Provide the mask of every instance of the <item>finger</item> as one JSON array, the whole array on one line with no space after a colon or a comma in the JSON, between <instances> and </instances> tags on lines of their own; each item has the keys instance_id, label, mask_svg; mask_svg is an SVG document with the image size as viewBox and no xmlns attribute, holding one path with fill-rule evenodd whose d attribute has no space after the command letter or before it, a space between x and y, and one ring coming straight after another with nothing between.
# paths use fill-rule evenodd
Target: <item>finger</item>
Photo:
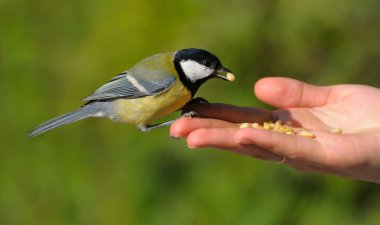
<instances>
[{"instance_id":1,"label":"finger","mask_svg":"<svg viewBox=\"0 0 380 225\"><path fill-rule=\"evenodd\" d=\"M243 145L236 143L234 137L239 128L213 128L207 129L204 128L195 130L188 135L187 141L189 148L200 148L209 147L221 149L226 150L240 154L252 156L259 159L272 161L279 162L282 157L265 150L261 149L256 146L252 145Z\"/></svg>"},{"instance_id":2,"label":"finger","mask_svg":"<svg viewBox=\"0 0 380 225\"><path fill-rule=\"evenodd\" d=\"M277 155L286 157L287 159L307 163L316 163L318 164L326 161L327 155L323 148L320 144L318 140L311 138L302 137L297 135L288 135L280 133L262 129L240 129L235 135L235 139L236 143L242 144L255 145L260 148L265 149Z\"/></svg>"},{"instance_id":3,"label":"finger","mask_svg":"<svg viewBox=\"0 0 380 225\"><path fill-rule=\"evenodd\" d=\"M264 102L269 104L275 107L282 108L310 107L315 107L324 105L328 100L330 92L332 88L327 86L317 86L305 83L294 79L277 77L267 77L260 80L256 82L254 89L257 97Z\"/></svg>"},{"instance_id":4,"label":"finger","mask_svg":"<svg viewBox=\"0 0 380 225\"><path fill-rule=\"evenodd\" d=\"M302 165L296 164L288 164L289 166L293 168L299 172L308 173L314 172L315 171L308 166L305 166L301 164Z\"/></svg>"},{"instance_id":5,"label":"finger","mask_svg":"<svg viewBox=\"0 0 380 225\"><path fill-rule=\"evenodd\" d=\"M215 119L195 118L188 118L184 117L177 120L171 125L170 130L170 136L178 138L188 136L188 134L197 129L206 128L235 128L239 126L239 124L230 123L225 121Z\"/></svg>"},{"instance_id":6,"label":"finger","mask_svg":"<svg viewBox=\"0 0 380 225\"><path fill-rule=\"evenodd\" d=\"M185 112L194 111L198 113L202 117L209 118L213 118L227 121L235 123L248 122L257 122L261 123L265 121L272 120L272 115L271 111L265 109L261 109L252 107L239 107L225 104L217 103L213 103L208 105L197 105L195 104L187 106L184 110Z\"/></svg>"}]
</instances>

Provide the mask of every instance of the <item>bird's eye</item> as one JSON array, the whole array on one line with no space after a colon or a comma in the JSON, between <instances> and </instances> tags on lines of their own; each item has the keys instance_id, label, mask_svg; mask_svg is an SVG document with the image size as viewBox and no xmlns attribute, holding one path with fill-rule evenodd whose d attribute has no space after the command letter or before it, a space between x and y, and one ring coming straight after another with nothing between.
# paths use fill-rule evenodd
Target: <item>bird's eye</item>
<instances>
[{"instance_id":1,"label":"bird's eye","mask_svg":"<svg viewBox=\"0 0 380 225\"><path fill-rule=\"evenodd\" d=\"M204 60L203 63L204 66L209 67L211 66L210 61L206 60Z\"/></svg>"}]
</instances>

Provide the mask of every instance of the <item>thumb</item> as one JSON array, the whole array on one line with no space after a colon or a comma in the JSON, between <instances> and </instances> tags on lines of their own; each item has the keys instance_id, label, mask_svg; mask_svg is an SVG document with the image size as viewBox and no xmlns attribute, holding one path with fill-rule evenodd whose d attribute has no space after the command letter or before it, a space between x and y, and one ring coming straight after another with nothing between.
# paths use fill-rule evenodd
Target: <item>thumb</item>
<instances>
[{"instance_id":1,"label":"thumb","mask_svg":"<svg viewBox=\"0 0 380 225\"><path fill-rule=\"evenodd\" d=\"M256 82L254 89L256 96L262 101L268 104L278 108L286 108L309 107L316 107L324 105L327 101L332 87L324 86L317 86L305 83L294 79L281 77L266 77L268 78L263 78Z\"/></svg>"}]
</instances>

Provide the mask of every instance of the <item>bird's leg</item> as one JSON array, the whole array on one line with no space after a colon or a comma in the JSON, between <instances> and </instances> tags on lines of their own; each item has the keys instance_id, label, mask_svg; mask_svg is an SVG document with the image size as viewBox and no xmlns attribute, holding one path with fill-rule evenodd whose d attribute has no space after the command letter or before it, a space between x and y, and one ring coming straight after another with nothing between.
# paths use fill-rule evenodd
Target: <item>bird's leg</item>
<instances>
[{"instance_id":1,"label":"bird's leg","mask_svg":"<svg viewBox=\"0 0 380 225\"><path fill-rule=\"evenodd\" d=\"M175 120L171 120L169 121L157 124L151 125L140 125L139 124L138 129L143 132L148 132L154 129L162 127L169 126L173 124ZM198 117L199 119L199 114L194 111L190 111L182 115L181 117L189 117L187 118Z\"/></svg>"},{"instance_id":2,"label":"bird's leg","mask_svg":"<svg viewBox=\"0 0 380 225\"><path fill-rule=\"evenodd\" d=\"M148 132L154 129L166 126L170 126L175 120L171 120L169 121L157 124L151 125L142 125L138 126L138 129L143 132Z\"/></svg>"}]
</instances>

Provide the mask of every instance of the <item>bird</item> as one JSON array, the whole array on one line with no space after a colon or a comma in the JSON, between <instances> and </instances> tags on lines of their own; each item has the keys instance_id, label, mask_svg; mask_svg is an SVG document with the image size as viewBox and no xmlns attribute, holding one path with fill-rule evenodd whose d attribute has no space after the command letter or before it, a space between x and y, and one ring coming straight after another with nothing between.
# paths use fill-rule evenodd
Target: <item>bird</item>
<instances>
[{"instance_id":1,"label":"bird","mask_svg":"<svg viewBox=\"0 0 380 225\"><path fill-rule=\"evenodd\" d=\"M157 124L152 124L152 122L165 116L173 112L183 109L186 105L198 103L207 103L206 99L199 97L194 99L194 96L202 84L206 81L212 78L218 78L229 81L233 81L235 77L230 70L224 67L218 57L206 50L195 48L187 48L172 52L160 53L147 57L140 61L130 68L119 74L113 78L90 95L81 100L87 102L78 109L47 121L26 133L30 137L34 137L52 129L80 120L91 117L99 118L105 117L117 122L132 124L136 126L140 131L147 132L153 129L165 126L170 126L175 120L165 122ZM196 112L190 112L184 116L195 116Z\"/></svg>"}]
</instances>

